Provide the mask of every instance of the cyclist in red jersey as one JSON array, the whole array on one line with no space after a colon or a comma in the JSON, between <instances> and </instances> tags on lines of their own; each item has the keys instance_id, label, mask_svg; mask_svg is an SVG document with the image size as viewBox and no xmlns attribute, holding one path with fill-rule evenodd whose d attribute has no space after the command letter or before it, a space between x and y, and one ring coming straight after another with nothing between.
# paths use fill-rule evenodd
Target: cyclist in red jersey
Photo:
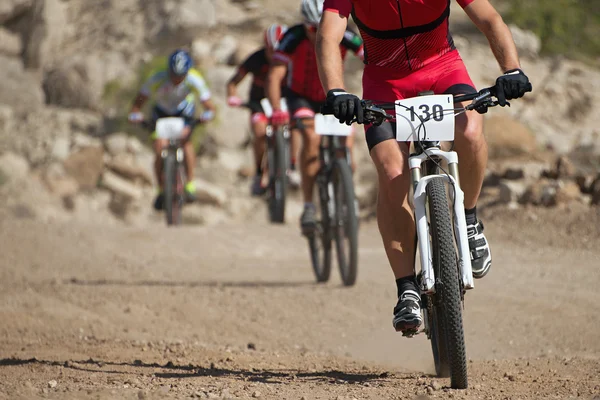
<instances>
[{"instance_id":1,"label":"cyclist in red jersey","mask_svg":"<svg viewBox=\"0 0 600 400\"><path fill-rule=\"evenodd\" d=\"M315 214L316 210L313 201L313 191L314 181L320 167L318 159L320 138L314 133L314 114L320 112L320 108L326 97L319 78L314 44L317 27L323 12L323 0L302 0L301 11L304 20L302 24L290 27L282 39L274 56L267 82L267 94L273 108L272 125L279 125L287 123L292 115L292 128L302 131L303 145L300 156L301 164L302 187L305 204L300 222L304 234L308 234L316 227ZM349 49L362 59L363 55L362 41L358 35L346 27L336 46L343 59ZM289 113L281 110L279 105L282 94L287 101ZM286 77L283 92L280 88ZM350 139L346 145L351 146Z\"/></svg>"},{"instance_id":2,"label":"cyclist in red jersey","mask_svg":"<svg viewBox=\"0 0 600 400\"><path fill-rule=\"evenodd\" d=\"M325 0L325 11L319 27L316 43L320 77L327 95L326 103L341 122L348 122L355 118L362 124L362 110L358 97L345 92L340 58L336 44L344 32L348 16L352 15L365 42L365 67L363 75L363 98L385 103L416 96L419 92L431 90L438 94L463 94L474 93L475 89L447 28L451 0ZM415 225L408 201L410 178L408 166L408 145L395 142L395 125L388 122L378 126L366 126L366 137L371 156L379 175L378 223L387 256L396 279L398 299L394 312L393 324L396 331L416 329L421 325L420 296L414 272L414 239ZM456 136L454 144L461 160L459 171L465 196L465 209L474 278L481 278L488 272L491 265L491 254L481 221L476 217L476 204L481 188L487 161L487 146L482 133L482 114L488 110L482 108L476 113L465 113L456 117ZM456 0L468 16L487 38L493 53L504 73L497 79L498 99L502 106L507 99L522 97L526 91L531 91L527 76L521 70L516 48L509 29L488 0Z\"/></svg>"},{"instance_id":3,"label":"cyclist in red jersey","mask_svg":"<svg viewBox=\"0 0 600 400\"><path fill-rule=\"evenodd\" d=\"M251 189L251 194L255 196L259 196L265 193L266 188L262 184L262 161L264 156L266 145L266 132L268 121L261 104L261 100L266 97L265 90L265 83L274 51L287 29L286 25L273 24L265 30L264 37L264 47L251 54L238 68L235 74L227 83L227 102L229 106L236 107L242 105L243 101L238 97L236 87L245 77L249 72L253 77L249 97L248 105L251 112L250 120L254 138L253 144L256 169L256 173L253 179Z\"/></svg>"}]
</instances>

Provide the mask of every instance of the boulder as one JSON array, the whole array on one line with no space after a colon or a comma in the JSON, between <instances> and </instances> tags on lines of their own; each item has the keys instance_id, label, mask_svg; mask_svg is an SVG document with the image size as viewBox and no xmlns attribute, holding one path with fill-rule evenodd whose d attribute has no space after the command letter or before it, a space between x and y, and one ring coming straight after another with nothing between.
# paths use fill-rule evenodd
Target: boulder
<instances>
[{"instance_id":1,"label":"boulder","mask_svg":"<svg viewBox=\"0 0 600 400\"><path fill-rule=\"evenodd\" d=\"M25 39L23 45L23 60L28 69L38 69L61 59L61 45L65 36L67 28L69 27L67 16L67 5L64 1L58 0L36 0L28 12L25 24L19 28Z\"/></svg>"},{"instance_id":2,"label":"boulder","mask_svg":"<svg viewBox=\"0 0 600 400\"><path fill-rule=\"evenodd\" d=\"M512 157L525 156L533 153L537 149L537 145L535 137L531 130L516 120L508 117L500 116L494 116L484 119L484 133L486 137L490 159L499 159Z\"/></svg>"},{"instance_id":3,"label":"boulder","mask_svg":"<svg viewBox=\"0 0 600 400\"><path fill-rule=\"evenodd\" d=\"M65 137L57 137L54 141L52 145L51 152L51 156L53 159L62 161L68 158L70 151L70 142L69 138Z\"/></svg>"},{"instance_id":4,"label":"boulder","mask_svg":"<svg viewBox=\"0 0 600 400\"><path fill-rule=\"evenodd\" d=\"M152 185L152 178L147 169L137 164L135 156L133 154L121 153L112 158L107 164L108 168L119 175L129 180L139 181L143 184L148 185Z\"/></svg>"},{"instance_id":5,"label":"boulder","mask_svg":"<svg viewBox=\"0 0 600 400\"><path fill-rule=\"evenodd\" d=\"M0 3L0 24L3 24L8 21L19 16L30 9L33 3L33 0L2 0Z\"/></svg>"},{"instance_id":6,"label":"boulder","mask_svg":"<svg viewBox=\"0 0 600 400\"><path fill-rule=\"evenodd\" d=\"M234 37L230 35L226 35L213 46L212 50L213 56L218 64L222 64L235 65L229 61L233 61L233 57L238 47L237 41Z\"/></svg>"},{"instance_id":7,"label":"boulder","mask_svg":"<svg viewBox=\"0 0 600 400\"><path fill-rule=\"evenodd\" d=\"M115 133L108 136L105 140L105 145L106 149L111 156L115 156L119 154L127 152L129 147L129 136L125 133Z\"/></svg>"},{"instance_id":8,"label":"boulder","mask_svg":"<svg viewBox=\"0 0 600 400\"><path fill-rule=\"evenodd\" d=\"M21 55L22 47L21 37L7 29L0 26L0 54L13 57L18 57Z\"/></svg>"},{"instance_id":9,"label":"boulder","mask_svg":"<svg viewBox=\"0 0 600 400\"><path fill-rule=\"evenodd\" d=\"M72 138L72 150L79 150L86 147L102 147L102 142L99 138L93 137L87 134L81 133L75 133Z\"/></svg>"},{"instance_id":10,"label":"boulder","mask_svg":"<svg viewBox=\"0 0 600 400\"><path fill-rule=\"evenodd\" d=\"M501 180L498 186L499 188L499 201L505 204L517 202L521 199L527 190L527 184L521 181L505 180Z\"/></svg>"},{"instance_id":11,"label":"boulder","mask_svg":"<svg viewBox=\"0 0 600 400\"><path fill-rule=\"evenodd\" d=\"M558 182L556 193L556 205L566 204L570 203L574 201L580 201L582 198L582 194L579 187L575 181L569 180L562 180Z\"/></svg>"},{"instance_id":12,"label":"boulder","mask_svg":"<svg viewBox=\"0 0 600 400\"><path fill-rule=\"evenodd\" d=\"M46 98L47 103L64 107L93 109L97 108L99 99L99 94L92 89L87 72L81 64L76 64L69 61L46 72L43 84L43 88Z\"/></svg>"},{"instance_id":13,"label":"boulder","mask_svg":"<svg viewBox=\"0 0 600 400\"><path fill-rule=\"evenodd\" d=\"M197 198L200 203L210 204L216 206L222 207L226 203L228 199L227 194L221 187L201 179L195 178L194 182L196 186L196 194Z\"/></svg>"},{"instance_id":14,"label":"boulder","mask_svg":"<svg viewBox=\"0 0 600 400\"><path fill-rule=\"evenodd\" d=\"M5 104L9 105L16 110L27 110L30 112L34 112L44 104L44 94L39 80L35 74L25 70L22 62L19 58L10 57L0 54L0 63L2 74L2 79L0 79L0 104Z\"/></svg>"},{"instance_id":15,"label":"boulder","mask_svg":"<svg viewBox=\"0 0 600 400\"><path fill-rule=\"evenodd\" d=\"M204 31L215 26L217 21L214 0L181 0L173 6L166 4L163 7L167 10L166 25L168 30L173 33L178 33L182 39L187 38L191 38Z\"/></svg>"},{"instance_id":16,"label":"boulder","mask_svg":"<svg viewBox=\"0 0 600 400\"><path fill-rule=\"evenodd\" d=\"M112 172L107 170L102 175L101 182L101 186L109 190L115 194L122 196L127 199L132 199L136 200L141 198L143 193L141 188Z\"/></svg>"},{"instance_id":17,"label":"boulder","mask_svg":"<svg viewBox=\"0 0 600 400\"><path fill-rule=\"evenodd\" d=\"M198 38L193 41L191 47L191 55L197 65L201 65L207 67L212 65L214 60L212 52L212 48L210 42L202 38Z\"/></svg>"},{"instance_id":18,"label":"boulder","mask_svg":"<svg viewBox=\"0 0 600 400\"><path fill-rule=\"evenodd\" d=\"M23 157L11 152L4 152L0 157L0 181L16 181L25 178L28 174L30 169L27 160Z\"/></svg>"},{"instance_id":19,"label":"boulder","mask_svg":"<svg viewBox=\"0 0 600 400\"><path fill-rule=\"evenodd\" d=\"M86 147L70 155L64 162L65 169L69 175L75 179L82 189L92 189L96 187L100 176L104 167L103 148L99 147Z\"/></svg>"}]
</instances>

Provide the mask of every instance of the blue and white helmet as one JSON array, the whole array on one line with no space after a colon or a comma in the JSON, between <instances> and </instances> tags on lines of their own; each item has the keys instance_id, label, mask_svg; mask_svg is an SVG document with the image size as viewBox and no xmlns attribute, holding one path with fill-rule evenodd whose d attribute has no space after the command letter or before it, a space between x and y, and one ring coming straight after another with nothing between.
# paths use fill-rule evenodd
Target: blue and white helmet
<instances>
[{"instance_id":1,"label":"blue and white helmet","mask_svg":"<svg viewBox=\"0 0 600 400\"><path fill-rule=\"evenodd\" d=\"M174 75L178 76L182 76L186 75L193 65L193 61L189 53L183 50L179 49L170 55L169 60L169 71Z\"/></svg>"}]
</instances>

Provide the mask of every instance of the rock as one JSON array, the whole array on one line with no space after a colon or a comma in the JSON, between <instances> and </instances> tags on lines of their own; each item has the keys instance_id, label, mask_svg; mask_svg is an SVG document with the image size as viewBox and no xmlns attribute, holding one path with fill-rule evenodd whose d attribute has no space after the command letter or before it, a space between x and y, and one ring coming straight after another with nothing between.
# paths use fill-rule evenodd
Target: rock
<instances>
[{"instance_id":1,"label":"rock","mask_svg":"<svg viewBox=\"0 0 600 400\"><path fill-rule=\"evenodd\" d=\"M438 391L442 389L442 385L437 381L435 380L430 383L429 388L430 386L433 390Z\"/></svg>"},{"instance_id":2,"label":"rock","mask_svg":"<svg viewBox=\"0 0 600 400\"><path fill-rule=\"evenodd\" d=\"M525 183L520 181L502 180L499 184L499 202L506 204L511 203L519 201L527 190L527 187Z\"/></svg>"},{"instance_id":3,"label":"rock","mask_svg":"<svg viewBox=\"0 0 600 400\"><path fill-rule=\"evenodd\" d=\"M490 159L501 159L532 154L537 148L535 136L528 128L516 120L506 117L495 116L484 119L484 131L488 145L489 155Z\"/></svg>"},{"instance_id":4,"label":"rock","mask_svg":"<svg viewBox=\"0 0 600 400\"><path fill-rule=\"evenodd\" d=\"M70 151L70 140L65 137L59 137L54 140L51 151L51 156L53 159L62 161L68 158Z\"/></svg>"},{"instance_id":5,"label":"rock","mask_svg":"<svg viewBox=\"0 0 600 400\"><path fill-rule=\"evenodd\" d=\"M0 79L0 104L7 104L16 110L26 110L30 112L35 112L44 102L44 94L38 78L32 73L25 70L22 61L17 58L10 57L0 54L0 62L2 73L2 79ZM16 92L19 96L14 96Z\"/></svg>"},{"instance_id":6,"label":"rock","mask_svg":"<svg viewBox=\"0 0 600 400\"><path fill-rule=\"evenodd\" d=\"M216 12L213 0L181 0L175 4L168 13L166 20L168 30L174 33L178 33L181 39L190 39L202 32L216 25ZM169 5L164 6L169 7Z\"/></svg>"},{"instance_id":7,"label":"rock","mask_svg":"<svg viewBox=\"0 0 600 400\"><path fill-rule=\"evenodd\" d=\"M45 182L50 192L60 197L69 197L73 196L77 193L79 189L79 185L75 179L69 176L50 176L46 175L45 178Z\"/></svg>"},{"instance_id":8,"label":"rock","mask_svg":"<svg viewBox=\"0 0 600 400\"><path fill-rule=\"evenodd\" d=\"M571 178L575 177L577 172L576 168L569 158L565 156L560 156L556 162L556 174L557 178L562 179Z\"/></svg>"},{"instance_id":9,"label":"rock","mask_svg":"<svg viewBox=\"0 0 600 400\"><path fill-rule=\"evenodd\" d=\"M6 134L8 136L15 133L13 131L15 127L14 110L8 105L0 104L0 135Z\"/></svg>"},{"instance_id":10,"label":"rock","mask_svg":"<svg viewBox=\"0 0 600 400\"><path fill-rule=\"evenodd\" d=\"M595 179L593 175L580 175L576 176L575 181L579 187L582 194L591 194L592 192L592 187Z\"/></svg>"},{"instance_id":11,"label":"rock","mask_svg":"<svg viewBox=\"0 0 600 400\"><path fill-rule=\"evenodd\" d=\"M547 179L542 179L531 184L527 189L521 199L521 203L526 204L542 205L547 207L556 205L556 187L557 185L555 181L551 181Z\"/></svg>"},{"instance_id":12,"label":"rock","mask_svg":"<svg viewBox=\"0 0 600 400\"><path fill-rule=\"evenodd\" d=\"M563 180L559 182L556 191L556 204L567 204L571 202L581 200L582 194L579 187L576 182L569 180Z\"/></svg>"},{"instance_id":13,"label":"rock","mask_svg":"<svg viewBox=\"0 0 600 400\"><path fill-rule=\"evenodd\" d=\"M52 380L48 382L48 387L51 388L56 388L58 384L56 380Z\"/></svg>"},{"instance_id":14,"label":"rock","mask_svg":"<svg viewBox=\"0 0 600 400\"><path fill-rule=\"evenodd\" d=\"M7 29L0 26L0 53L12 57L18 57L21 55L22 47L21 37L13 33Z\"/></svg>"},{"instance_id":15,"label":"rock","mask_svg":"<svg viewBox=\"0 0 600 400\"><path fill-rule=\"evenodd\" d=\"M257 391L255 391L252 393L252 397L255 398L260 398L261 396L261 392Z\"/></svg>"},{"instance_id":16,"label":"rock","mask_svg":"<svg viewBox=\"0 0 600 400\"><path fill-rule=\"evenodd\" d=\"M129 136L125 133L114 133L109 136L105 140L105 146L107 150L110 155L115 156L118 154L123 153L128 151L129 143Z\"/></svg>"},{"instance_id":17,"label":"rock","mask_svg":"<svg viewBox=\"0 0 600 400\"><path fill-rule=\"evenodd\" d=\"M208 182L202 179L196 178L194 182L196 186L196 194L198 202L202 203L209 204L221 207L226 203L228 198L226 192L220 187L214 184Z\"/></svg>"},{"instance_id":18,"label":"rock","mask_svg":"<svg viewBox=\"0 0 600 400\"><path fill-rule=\"evenodd\" d=\"M127 140L127 151L131 153L136 155L139 154L145 150L144 146L137 137L131 136L129 136Z\"/></svg>"},{"instance_id":19,"label":"rock","mask_svg":"<svg viewBox=\"0 0 600 400\"><path fill-rule=\"evenodd\" d=\"M29 165L26 159L16 154L9 152L4 152L0 157L0 181L16 181L25 178L29 172Z\"/></svg>"},{"instance_id":20,"label":"rock","mask_svg":"<svg viewBox=\"0 0 600 400\"><path fill-rule=\"evenodd\" d=\"M92 189L96 187L100 176L104 167L104 162L103 158L104 150L100 147L86 147L70 155L64 162L65 169L69 175L75 179L82 189Z\"/></svg>"},{"instance_id":21,"label":"rock","mask_svg":"<svg viewBox=\"0 0 600 400\"><path fill-rule=\"evenodd\" d=\"M212 52L212 47L210 43L204 39L199 38L193 41L191 47L191 55L197 65L201 65L205 67L211 66L214 60Z\"/></svg>"},{"instance_id":22,"label":"rock","mask_svg":"<svg viewBox=\"0 0 600 400\"><path fill-rule=\"evenodd\" d=\"M142 184L148 185L152 185L152 177L145 168L137 164L135 157L131 154L125 153L120 153L112 158L110 162L107 163L107 167L121 176L130 180L137 181L139 180Z\"/></svg>"},{"instance_id":23,"label":"rock","mask_svg":"<svg viewBox=\"0 0 600 400\"><path fill-rule=\"evenodd\" d=\"M86 147L102 147L102 141L98 138L93 137L87 134L79 133L74 133L72 140L72 150L79 150Z\"/></svg>"},{"instance_id":24,"label":"rock","mask_svg":"<svg viewBox=\"0 0 600 400\"><path fill-rule=\"evenodd\" d=\"M516 26L517 25L510 24L509 27L511 31L513 38L518 50L519 56L537 57L541 48L541 41L536 34L530 31L522 29Z\"/></svg>"},{"instance_id":25,"label":"rock","mask_svg":"<svg viewBox=\"0 0 600 400\"><path fill-rule=\"evenodd\" d=\"M48 71L45 75L43 83L43 88L46 98L47 103L69 108L82 108L93 109L97 108L99 99L97 92L94 92L89 84L89 79L87 72L81 64L76 64L72 62L64 62L66 63Z\"/></svg>"},{"instance_id":26,"label":"rock","mask_svg":"<svg viewBox=\"0 0 600 400\"><path fill-rule=\"evenodd\" d=\"M504 172L502 178L509 180L516 180L523 179L525 176L524 170L521 168L514 168L508 167Z\"/></svg>"},{"instance_id":27,"label":"rock","mask_svg":"<svg viewBox=\"0 0 600 400\"><path fill-rule=\"evenodd\" d=\"M128 199L134 199L136 200L142 198L142 190L138 187L130 182L120 177L116 174L110 171L105 171L102 175L101 182L101 186L107 189L116 194L119 194L123 196Z\"/></svg>"},{"instance_id":28,"label":"rock","mask_svg":"<svg viewBox=\"0 0 600 400\"><path fill-rule=\"evenodd\" d=\"M30 69L38 69L57 61L61 60L61 51L60 47L63 41L67 29L70 25L67 20L67 4L60 0L36 0L27 15L25 26L22 26L20 30L25 40L23 44L23 53L22 57L25 65Z\"/></svg>"},{"instance_id":29,"label":"rock","mask_svg":"<svg viewBox=\"0 0 600 400\"><path fill-rule=\"evenodd\" d=\"M232 57L236 51L238 46L237 41L234 37L230 35L226 35L218 42L213 46L212 50L213 56L218 64L223 64L234 65L229 61L232 61Z\"/></svg>"},{"instance_id":30,"label":"rock","mask_svg":"<svg viewBox=\"0 0 600 400\"><path fill-rule=\"evenodd\" d=\"M0 3L0 24L3 24L8 21L21 15L29 9L33 3L33 0L2 0Z\"/></svg>"}]
</instances>

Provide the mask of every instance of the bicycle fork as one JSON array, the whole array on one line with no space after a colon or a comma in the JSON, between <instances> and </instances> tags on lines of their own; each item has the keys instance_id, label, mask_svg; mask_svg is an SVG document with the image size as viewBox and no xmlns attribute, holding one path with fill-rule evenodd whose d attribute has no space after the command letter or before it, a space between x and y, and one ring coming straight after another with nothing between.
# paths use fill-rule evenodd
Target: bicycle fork
<instances>
[{"instance_id":1,"label":"bicycle fork","mask_svg":"<svg viewBox=\"0 0 600 400\"><path fill-rule=\"evenodd\" d=\"M464 193L460 188L458 176L458 157L455 151L446 152L437 148L429 148L420 154L411 156L409 160L409 167L411 171L411 177L414 190L413 201L422 274L421 289L426 293L435 293L435 277L432 260L432 255L426 206L426 189L428 184L432 179L441 178L454 187L453 209L454 225L454 232L458 249L458 266L464 289L473 289L474 285L468 241L464 205ZM449 174L427 175L423 177L421 171L421 164L430 157L438 157L445 160L448 164Z\"/></svg>"}]
</instances>

